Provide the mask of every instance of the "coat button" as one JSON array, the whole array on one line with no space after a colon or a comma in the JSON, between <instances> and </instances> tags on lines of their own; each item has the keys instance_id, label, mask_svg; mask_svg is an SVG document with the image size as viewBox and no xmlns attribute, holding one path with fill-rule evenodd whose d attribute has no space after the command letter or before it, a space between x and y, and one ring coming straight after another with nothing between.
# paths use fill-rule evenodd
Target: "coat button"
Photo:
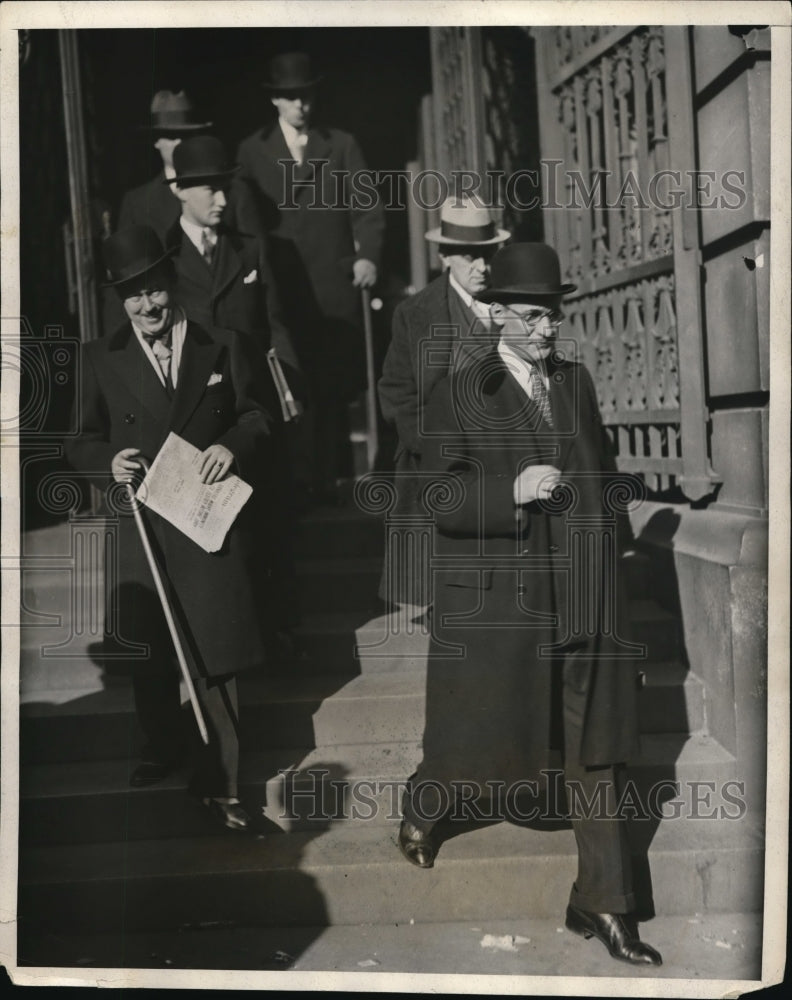
<instances>
[{"instance_id":1,"label":"coat button","mask_svg":"<svg viewBox=\"0 0 792 1000\"><path fill-rule=\"evenodd\" d=\"M529 555L530 553L530 549L526 549L528 548L522 550L521 554L525 555Z\"/></svg>"},{"instance_id":2,"label":"coat button","mask_svg":"<svg viewBox=\"0 0 792 1000\"><path fill-rule=\"evenodd\" d=\"M560 550L558 545L553 544L549 546L549 552L552 553L556 553Z\"/></svg>"},{"instance_id":3,"label":"coat button","mask_svg":"<svg viewBox=\"0 0 792 1000\"><path fill-rule=\"evenodd\" d=\"M218 416L220 416L222 412L220 408L215 407L212 410L213 415Z\"/></svg>"},{"instance_id":4,"label":"coat button","mask_svg":"<svg viewBox=\"0 0 792 1000\"><path fill-rule=\"evenodd\" d=\"M125 423L129 424L133 424L135 421L135 415L132 413L127 413L124 418Z\"/></svg>"}]
</instances>

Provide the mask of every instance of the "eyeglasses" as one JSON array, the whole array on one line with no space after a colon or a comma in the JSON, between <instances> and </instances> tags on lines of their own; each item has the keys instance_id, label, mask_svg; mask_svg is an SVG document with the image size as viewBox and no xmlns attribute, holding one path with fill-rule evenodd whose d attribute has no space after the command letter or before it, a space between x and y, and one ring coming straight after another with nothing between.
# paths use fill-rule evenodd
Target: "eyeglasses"
<instances>
[{"instance_id":1,"label":"eyeglasses","mask_svg":"<svg viewBox=\"0 0 792 1000\"><path fill-rule=\"evenodd\" d=\"M521 320L526 326L533 327L539 325L544 319L551 327L557 327L561 325L565 318L565 314L560 309L542 309L540 308L523 313L519 313L512 309L506 306L502 306L503 312L510 314L513 318Z\"/></svg>"},{"instance_id":2,"label":"eyeglasses","mask_svg":"<svg viewBox=\"0 0 792 1000\"><path fill-rule=\"evenodd\" d=\"M146 289L142 290L138 293L131 295L125 297L125 301L134 306L140 305L145 297L158 304L163 304L167 299L169 290L165 289L153 288L155 289Z\"/></svg>"}]
</instances>

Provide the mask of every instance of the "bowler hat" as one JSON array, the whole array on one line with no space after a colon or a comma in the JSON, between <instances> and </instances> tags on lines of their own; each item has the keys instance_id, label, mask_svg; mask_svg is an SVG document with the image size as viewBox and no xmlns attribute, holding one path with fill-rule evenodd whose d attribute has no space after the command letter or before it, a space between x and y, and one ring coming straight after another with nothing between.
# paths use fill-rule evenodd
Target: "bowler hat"
<instances>
[{"instance_id":1,"label":"bowler hat","mask_svg":"<svg viewBox=\"0 0 792 1000\"><path fill-rule=\"evenodd\" d=\"M173 150L173 164L176 174L173 178L165 178L165 183L176 183L182 187L205 182L209 180L230 178L240 167L230 163L222 142L214 136L194 136L179 143Z\"/></svg>"},{"instance_id":2,"label":"bowler hat","mask_svg":"<svg viewBox=\"0 0 792 1000\"><path fill-rule=\"evenodd\" d=\"M274 92L281 91L296 91L310 88L320 81L322 77L313 75L310 58L307 54L299 52L288 52L274 56L270 61L268 69L268 78L263 85L268 89Z\"/></svg>"},{"instance_id":3,"label":"bowler hat","mask_svg":"<svg viewBox=\"0 0 792 1000\"><path fill-rule=\"evenodd\" d=\"M140 127L161 134L168 134L191 133L212 127L212 122L196 122L196 114L192 103L183 90L176 93L169 90L160 90L154 96L150 106L151 117L150 124Z\"/></svg>"},{"instance_id":4,"label":"bowler hat","mask_svg":"<svg viewBox=\"0 0 792 1000\"><path fill-rule=\"evenodd\" d=\"M554 249L546 243L515 243L501 249L492 259L490 267L490 286L475 296L482 302L529 301L537 297L566 295L576 290L576 284L562 283L559 259Z\"/></svg>"},{"instance_id":5,"label":"bowler hat","mask_svg":"<svg viewBox=\"0 0 792 1000\"><path fill-rule=\"evenodd\" d=\"M106 286L115 286L123 284L148 272L170 256L171 251L166 251L156 233L151 227L143 225L133 225L117 231L102 242L102 256L107 272Z\"/></svg>"},{"instance_id":6,"label":"bowler hat","mask_svg":"<svg viewBox=\"0 0 792 1000\"><path fill-rule=\"evenodd\" d=\"M441 246L446 245L452 246L493 245L501 243L511 238L508 231L496 228L489 208L465 198L452 197L446 200L440 211L440 226L425 233L425 238Z\"/></svg>"}]
</instances>

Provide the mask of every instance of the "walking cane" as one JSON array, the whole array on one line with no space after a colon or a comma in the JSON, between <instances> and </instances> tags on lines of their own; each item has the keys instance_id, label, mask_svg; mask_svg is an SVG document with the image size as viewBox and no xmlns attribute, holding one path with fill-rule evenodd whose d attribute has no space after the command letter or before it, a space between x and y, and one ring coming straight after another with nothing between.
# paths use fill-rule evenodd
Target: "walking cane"
<instances>
[{"instance_id":1,"label":"walking cane","mask_svg":"<svg viewBox=\"0 0 792 1000\"><path fill-rule=\"evenodd\" d=\"M378 450L378 437L376 391L373 336L371 313L370 293L367 288L361 289L363 310L367 377L367 418L368 424L367 447L367 459L369 471L373 470Z\"/></svg>"},{"instance_id":2,"label":"walking cane","mask_svg":"<svg viewBox=\"0 0 792 1000\"><path fill-rule=\"evenodd\" d=\"M205 722L189 671L181 641L153 550L149 541L146 528L132 484L127 484L135 521L153 578L174 646L191 705L202 740L205 745L209 745L209 736ZM145 459L137 457L147 474L150 467Z\"/></svg>"}]
</instances>

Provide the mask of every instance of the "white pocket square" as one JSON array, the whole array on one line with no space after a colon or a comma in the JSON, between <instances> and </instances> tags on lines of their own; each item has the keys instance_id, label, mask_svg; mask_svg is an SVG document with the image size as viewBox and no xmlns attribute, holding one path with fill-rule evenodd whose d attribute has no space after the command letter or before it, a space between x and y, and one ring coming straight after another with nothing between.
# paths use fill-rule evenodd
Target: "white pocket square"
<instances>
[{"instance_id":1,"label":"white pocket square","mask_svg":"<svg viewBox=\"0 0 792 1000\"><path fill-rule=\"evenodd\" d=\"M223 381L223 377L222 373L217 372L213 372L210 376L207 383L207 387L210 387Z\"/></svg>"},{"instance_id":2,"label":"white pocket square","mask_svg":"<svg viewBox=\"0 0 792 1000\"><path fill-rule=\"evenodd\" d=\"M243 283L248 284L252 283L256 281L258 276L257 269L253 269L250 273L243 278Z\"/></svg>"}]
</instances>

